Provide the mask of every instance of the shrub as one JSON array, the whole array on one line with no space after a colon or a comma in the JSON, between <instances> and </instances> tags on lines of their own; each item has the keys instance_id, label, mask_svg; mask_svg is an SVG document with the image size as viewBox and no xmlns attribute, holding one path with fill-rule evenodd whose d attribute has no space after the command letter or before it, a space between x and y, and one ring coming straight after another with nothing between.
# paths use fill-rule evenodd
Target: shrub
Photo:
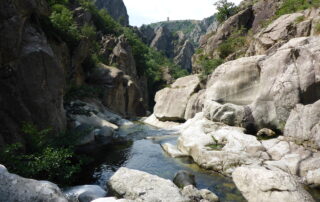
<instances>
[{"instance_id":1,"label":"shrub","mask_svg":"<svg viewBox=\"0 0 320 202\"><path fill-rule=\"evenodd\" d=\"M64 6L60 4L56 4L52 7L53 11L50 16L51 23L52 23L54 27L75 40L77 40L80 38L80 34L74 21L72 13L69 9Z\"/></svg>"},{"instance_id":2,"label":"shrub","mask_svg":"<svg viewBox=\"0 0 320 202\"><path fill-rule=\"evenodd\" d=\"M82 37L84 37L90 39L94 39L96 35L96 31L94 26L86 24L85 25L81 27L81 33Z\"/></svg>"},{"instance_id":3,"label":"shrub","mask_svg":"<svg viewBox=\"0 0 320 202\"><path fill-rule=\"evenodd\" d=\"M215 16L216 16L217 20L221 23L228 19L230 17L237 13L237 8L234 3L230 2L229 2L226 0L219 0L214 4L216 7L218 12L217 12Z\"/></svg>"},{"instance_id":4,"label":"shrub","mask_svg":"<svg viewBox=\"0 0 320 202\"><path fill-rule=\"evenodd\" d=\"M211 59L206 56L202 56L200 59L199 63L201 67L202 71L202 75L205 76L211 74L216 68L217 67L223 63L223 59L217 58Z\"/></svg>"},{"instance_id":5,"label":"shrub","mask_svg":"<svg viewBox=\"0 0 320 202\"><path fill-rule=\"evenodd\" d=\"M319 22L315 24L315 29L314 27L315 31L315 34L320 34L320 22Z\"/></svg>"},{"instance_id":6,"label":"shrub","mask_svg":"<svg viewBox=\"0 0 320 202\"><path fill-rule=\"evenodd\" d=\"M39 130L35 125L28 123L22 125L21 131L26 137L26 148L20 143L12 144L5 147L0 153L0 162L5 165L10 171L23 176L23 177L34 178L40 180L49 180L64 185L72 183L76 173L80 172L81 165L83 164L83 160L81 156L75 156L71 149L73 145L71 143L75 143L74 138L79 138L80 136L75 134L67 133L56 135L53 134L51 129Z\"/></svg>"}]
</instances>

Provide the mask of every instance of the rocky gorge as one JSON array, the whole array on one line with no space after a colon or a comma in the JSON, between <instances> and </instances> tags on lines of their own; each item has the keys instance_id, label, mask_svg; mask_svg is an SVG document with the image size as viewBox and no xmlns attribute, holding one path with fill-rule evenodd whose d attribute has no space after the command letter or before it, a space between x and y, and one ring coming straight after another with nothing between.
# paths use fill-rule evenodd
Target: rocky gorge
<instances>
[{"instance_id":1,"label":"rocky gorge","mask_svg":"<svg viewBox=\"0 0 320 202\"><path fill-rule=\"evenodd\" d=\"M245 201L254 202L269 201L320 201L320 11L318 1L311 3L304 1L302 6L288 9L292 2L285 0L252 1L244 0L237 8L236 13L219 23L215 16L199 21L176 22L163 22L136 28L130 27L125 5L122 1L78 1L15 0L0 2L0 112L1 116L0 123L0 201L78 201L82 202L141 201L203 202L208 201ZM71 20L67 30L62 26L65 19ZM187 69L191 75L179 74L181 69Z\"/></svg>"}]
</instances>

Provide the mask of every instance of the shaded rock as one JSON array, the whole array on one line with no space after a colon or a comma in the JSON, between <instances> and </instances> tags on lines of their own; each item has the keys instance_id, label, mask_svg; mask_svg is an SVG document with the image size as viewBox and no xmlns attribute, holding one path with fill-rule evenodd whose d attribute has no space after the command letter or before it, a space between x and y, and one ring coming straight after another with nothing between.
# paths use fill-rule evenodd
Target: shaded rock
<instances>
[{"instance_id":1,"label":"shaded rock","mask_svg":"<svg viewBox=\"0 0 320 202\"><path fill-rule=\"evenodd\" d=\"M196 93L191 96L186 107L185 116L185 120L187 120L193 118L195 115L196 114L202 111L204 106L205 96L205 90L200 90L200 91Z\"/></svg>"},{"instance_id":2,"label":"shaded rock","mask_svg":"<svg viewBox=\"0 0 320 202\"><path fill-rule=\"evenodd\" d=\"M298 104L291 112L286 124L284 132L284 136L288 137L291 140L299 144L316 149L320 150L320 135L319 137L320 131L320 101L318 101L313 104L308 105L304 105Z\"/></svg>"},{"instance_id":3,"label":"shaded rock","mask_svg":"<svg viewBox=\"0 0 320 202\"><path fill-rule=\"evenodd\" d=\"M271 138L276 137L276 133L270 129L266 128L262 128L264 129L260 129L257 133L257 137L266 138Z\"/></svg>"},{"instance_id":4,"label":"shaded rock","mask_svg":"<svg viewBox=\"0 0 320 202\"><path fill-rule=\"evenodd\" d=\"M66 202L68 201L64 196L60 190L57 185L47 181L39 181L31 179L24 178L14 174L9 173L6 168L2 165L0 165L0 201L21 201L25 202L44 201Z\"/></svg>"},{"instance_id":5,"label":"shaded rock","mask_svg":"<svg viewBox=\"0 0 320 202\"><path fill-rule=\"evenodd\" d=\"M100 64L100 65L90 77L89 79L90 83L103 87L103 104L108 108L124 116L141 116L145 115L146 111L146 103L141 89L133 79L117 68Z\"/></svg>"},{"instance_id":6,"label":"shaded rock","mask_svg":"<svg viewBox=\"0 0 320 202\"><path fill-rule=\"evenodd\" d=\"M65 76L63 67L61 66L41 28L31 23L31 16L46 16L50 14L47 2L43 0L31 0L29 1L19 0L13 1L1 1L0 6L0 22L1 26L0 35L0 92L1 96L0 103L0 122L1 126L0 131L0 143L8 144L16 142L23 142L20 129L23 122L36 124L40 129L52 127L55 132L63 131L66 127L66 119L63 107L63 95L65 84Z\"/></svg>"},{"instance_id":7,"label":"shaded rock","mask_svg":"<svg viewBox=\"0 0 320 202\"><path fill-rule=\"evenodd\" d=\"M310 202L314 201L308 192L304 190L302 185L296 180L296 178L280 170L268 170L262 167L240 167L235 170L232 175L233 180L238 188L249 202L260 202L269 201L267 202L275 201L273 202L282 201L292 202L299 201Z\"/></svg>"},{"instance_id":8,"label":"shaded rock","mask_svg":"<svg viewBox=\"0 0 320 202\"><path fill-rule=\"evenodd\" d=\"M193 46L191 42L189 40L185 40L184 44L180 47L178 52L176 53L174 58L174 62L178 65L183 69L187 70L189 72L193 71L192 70L192 63L191 58L195 51Z\"/></svg>"},{"instance_id":9,"label":"shaded rock","mask_svg":"<svg viewBox=\"0 0 320 202\"><path fill-rule=\"evenodd\" d=\"M173 58L173 48L174 50L173 44L172 42L173 38L172 34L166 26L161 26L155 30L155 36L150 45L150 47L155 48L156 50L164 52L167 57L172 58Z\"/></svg>"},{"instance_id":10,"label":"shaded rock","mask_svg":"<svg viewBox=\"0 0 320 202\"><path fill-rule=\"evenodd\" d=\"M157 92L155 98L156 104L154 108L154 113L157 118L162 121L179 121L184 120L186 108L189 100L193 93L195 93L199 90L200 80L197 75L191 75L184 77L180 78L175 81L170 88L168 87Z\"/></svg>"},{"instance_id":11,"label":"shaded rock","mask_svg":"<svg viewBox=\"0 0 320 202\"><path fill-rule=\"evenodd\" d=\"M173 179L174 184L178 186L179 188L183 188L189 185L197 186L196 185L195 177L191 172L187 171L182 170L178 171L175 175Z\"/></svg>"},{"instance_id":12,"label":"shaded rock","mask_svg":"<svg viewBox=\"0 0 320 202\"><path fill-rule=\"evenodd\" d=\"M82 186L77 186L69 188L66 190L64 192L69 201L82 202L89 202L95 199L103 197L107 194L105 190L103 190L100 186L94 185L80 185Z\"/></svg>"},{"instance_id":13,"label":"shaded rock","mask_svg":"<svg viewBox=\"0 0 320 202\"><path fill-rule=\"evenodd\" d=\"M123 1L124 0L96 0L95 3L96 6L100 9L106 9L110 15L112 17L121 24L125 26L128 26L129 24L129 18L126 7Z\"/></svg>"}]
</instances>

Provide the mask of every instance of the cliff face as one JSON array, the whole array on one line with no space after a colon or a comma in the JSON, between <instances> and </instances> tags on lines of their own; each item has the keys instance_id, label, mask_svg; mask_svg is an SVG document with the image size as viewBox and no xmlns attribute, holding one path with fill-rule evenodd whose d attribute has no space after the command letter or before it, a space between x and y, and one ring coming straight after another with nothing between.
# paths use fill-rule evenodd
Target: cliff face
<instances>
[{"instance_id":1,"label":"cliff face","mask_svg":"<svg viewBox=\"0 0 320 202\"><path fill-rule=\"evenodd\" d=\"M127 26L129 25L129 18L126 7L123 1L121 0L96 0L95 2L96 6L100 9L106 9L111 16L116 20L122 24L122 25Z\"/></svg>"},{"instance_id":2,"label":"cliff face","mask_svg":"<svg viewBox=\"0 0 320 202\"><path fill-rule=\"evenodd\" d=\"M65 113L63 107L63 95L65 87L64 72L63 66L59 63L59 59L54 53L43 31L37 23L37 16L47 16L49 12L46 1L42 0L32 0L30 1L18 0L12 1L2 1L0 4L0 23L2 27L0 34L0 93L1 97L0 102L0 112L1 116L0 121L0 145L6 143L11 143L21 139L19 128L25 122L36 123L41 127L52 127L56 130L64 130L66 125Z\"/></svg>"},{"instance_id":3,"label":"cliff face","mask_svg":"<svg viewBox=\"0 0 320 202\"><path fill-rule=\"evenodd\" d=\"M66 130L67 120L64 105L71 100L65 100L64 96L71 93L76 94L87 86L100 92L99 96L104 105L115 112L128 117L145 115L148 105L147 80L142 76L138 76L136 64L132 49L124 36L118 36L104 35L101 31L90 39L81 35L77 42L72 44L69 39L59 35L57 30L53 31L48 18L52 12L46 0L33 0L29 1L20 0L2 1L0 5L0 22L1 26L0 35L0 116L0 146L18 141L23 142L21 127L25 123L32 123L41 129L50 128L57 132ZM80 32L84 25L95 26L94 15L76 3L68 6L74 10L71 12ZM105 63L98 66L101 68L92 68L92 54L94 50ZM128 24L127 16L122 1L115 1L120 8L118 14L123 14L126 18L125 24ZM105 1L105 6L113 6L109 1ZM99 50L92 49L97 43ZM114 11L118 9L111 7L109 8Z\"/></svg>"}]
</instances>

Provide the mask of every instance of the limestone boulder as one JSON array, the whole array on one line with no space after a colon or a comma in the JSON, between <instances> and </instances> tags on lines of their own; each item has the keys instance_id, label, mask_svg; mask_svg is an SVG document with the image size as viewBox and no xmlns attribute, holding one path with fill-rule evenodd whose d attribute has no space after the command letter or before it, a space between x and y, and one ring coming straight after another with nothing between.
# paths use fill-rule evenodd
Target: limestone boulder
<instances>
[{"instance_id":1,"label":"limestone boulder","mask_svg":"<svg viewBox=\"0 0 320 202\"><path fill-rule=\"evenodd\" d=\"M260 85L261 87L254 103L250 106L254 120L258 127L259 128L274 128L283 131L286 122L292 109L299 103L304 104L312 104L320 98L319 92L320 70L320 56L319 58L320 45L319 47L320 37L303 37L301 38L296 38L291 40L280 48L273 54L260 63L261 68L260 77Z\"/></svg>"},{"instance_id":2,"label":"limestone boulder","mask_svg":"<svg viewBox=\"0 0 320 202\"><path fill-rule=\"evenodd\" d=\"M185 120L185 114L187 105L191 96L199 90L200 86L200 80L198 75L192 75L184 77L178 79L169 87L165 88L161 90L156 93L155 100L156 104L154 108L154 113L157 118L162 121L181 121Z\"/></svg>"},{"instance_id":3,"label":"limestone boulder","mask_svg":"<svg viewBox=\"0 0 320 202\"><path fill-rule=\"evenodd\" d=\"M240 167L235 170L232 175L233 180L238 188L244 196L249 202L276 202L281 201L294 202L299 201L308 202L312 202L314 201L310 194L309 194L297 180L294 176L291 175L280 170L269 170L263 167Z\"/></svg>"},{"instance_id":4,"label":"limestone boulder","mask_svg":"<svg viewBox=\"0 0 320 202\"><path fill-rule=\"evenodd\" d=\"M137 202L148 201L154 201L165 202L169 201L176 202L191 202L195 199L207 201L211 202L218 201L218 197L213 193L206 189L198 190L192 185L187 186L180 190L172 181L161 178L157 176L153 175L140 171L121 167L110 179L108 183L113 192L127 200L132 200Z\"/></svg>"},{"instance_id":5,"label":"limestone boulder","mask_svg":"<svg viewBox=\"0 0 320 202\"><path fill-rule=\"evenodd\" d=\"M265 159L269 159L268 155L264 152L265 149L255 136L248 135L244 133L244 129L242 128L228 126L224 124L210 121L204 117L203 113L198 113L194 118L189 120L180 127L180 134L177 144L178 149L183 153L192 157L197 164L204 168L214 170L225 174L230 175L236 167L243 165L254 164L260 164Z\"/></svg>"},{"instance_id":6,"label":"limestone boulder","mask_svg":"<svg viewBox=\"0 0 320 202\"><path fill-rule=\"evenodd\" d=\"M220 103L229 103L241 105L247 105L252 103L256 98L260 89L260 69L259 62L266 58L263 56L254 56L252 57L246 57L242 58L222 64L214 71L207 83L206 100L213 101Z\"/></svg>"},{"instance_id":7,"label":"limestone boulder","mask_svg":"<svg viewBox=\"0 0 320 202\"><path fill-rule=\"evenodd\" d=\"M205 90L201 90L198 92L193 94L190 98L186 107L185 116L185 120L187 120L193 118L195 115L196 114L202 111L204 107L205 97Z\"/></svg>"},{"instance_id":8,"label":"limestone boulder","mask_svg":"<svg viewBox=\"0 0 320 202\"><path fill-rule=\"evenodd\" d=\"M9 173L6 168L2 165L0 165L0 201L21 201L25 202L44 201L66 202L68 201L64 196L58 186L50 182L46 181L39 181L31 179L24 178L14 174Z\"/></svg>"},{"instance_id":9,"label":"limestone boulder","mask_svg":"<svg viewBox=\"0 0 320 202\"><path fill-rule=\"evenodd\" d=\"M309 105L304 105L298 104L291 112L286 124L284 132L284 136L300 144L316 149L320 150L320 100L314 103Z\"/></svg>"}]
</instances>

